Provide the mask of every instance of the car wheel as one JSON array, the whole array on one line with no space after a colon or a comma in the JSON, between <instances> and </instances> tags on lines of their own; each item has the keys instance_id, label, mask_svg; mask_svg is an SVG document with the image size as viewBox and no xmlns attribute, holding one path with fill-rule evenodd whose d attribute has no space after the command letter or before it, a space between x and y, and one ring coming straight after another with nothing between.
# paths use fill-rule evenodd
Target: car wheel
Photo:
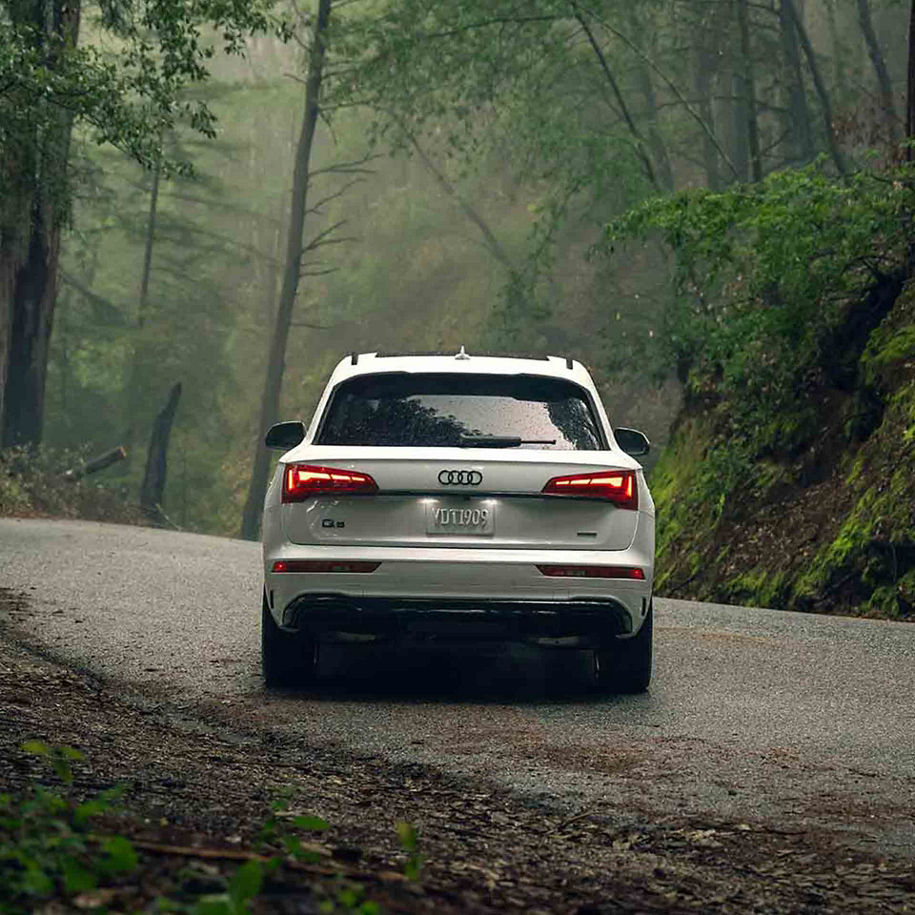
<instances>
[{"instance_id":1,"label":"car wheel","mask_svg":"<svg viewBox=\"0 0 915 915\"><path fill-rule=\"evenodd\" d=\"M317 669L317 640L297 632L287 632L278 627L273 618L264 595L262 605L261 642L262 670L266 687L281 687L302 686L314 681Z\"/></svg>"},{"instance_id":2,"label":"car wheel","mask_svg":"<svg viewBox=\"0 0 915 915\"><path fill-rule=\"evenodd\" d=\"M653 605L649 604L647 614L637 635L628 639L616 639L595 651L595 677L598 688L606 693L626 693L631 694L643 692L649 687L652 670L653 640Z\"/></svg>"}]
</instances>

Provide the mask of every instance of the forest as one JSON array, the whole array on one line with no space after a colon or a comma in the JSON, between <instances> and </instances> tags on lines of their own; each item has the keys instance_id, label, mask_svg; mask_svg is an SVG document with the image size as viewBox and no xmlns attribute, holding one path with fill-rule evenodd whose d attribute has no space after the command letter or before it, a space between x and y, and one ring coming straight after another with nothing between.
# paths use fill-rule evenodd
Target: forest
<instances>
[{"instance_id":1,"label":"forest","mask_svg":"<svg viewBox=\"0 0 915 915\"><path fill-rule=\"evenodd\" d=\"M0 511L135 520L145 521L186 530L255 538L269 467L262 431L277 419L308 418L331 367L348 351L467 351L574 356L590 366L615 424L640 427L654 442L649 479L659 507L659 585L663 593L784 607L906 616L915 604L915 311L906 286L913 268L909 5L897 0L49 0L3 0L0 26ZM146 454L157 418L169 403L174 414L164 489L152 489ZM64 483L64 472L117 447L127 455L96 474Z\"/></svg>"}]
</instances>

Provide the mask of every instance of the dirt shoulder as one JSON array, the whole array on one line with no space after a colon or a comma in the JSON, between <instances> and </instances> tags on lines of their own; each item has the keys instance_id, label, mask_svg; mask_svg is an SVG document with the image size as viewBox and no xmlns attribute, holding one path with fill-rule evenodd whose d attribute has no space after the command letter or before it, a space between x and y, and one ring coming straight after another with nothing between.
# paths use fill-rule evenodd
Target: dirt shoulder
<instances>
[{"instance_id":1,"label":"dirt shoulder","mask_svg":"<svg viewBox=\"0 0 915 915\"><path fill-rule=\"evenodd\" d=\"M110 912L143 910L159 895L186 901L221 888L243 860L263 852L257 838L279 788L289 796L287 815L317 815L332 824L328 831L306 837L318 856L315 862L283 867L270 878L253 904L254 911L317 911L322 900L340 903L340 879L358 883L385 911L666 912L912 912L915 878L907 862L878 859L844 846L841 836L806 831L798 834L742 823L648 820L625 810L586 809L572 815L551 805L415 765L399 765L266 732L232 728L123 691L33 651L8 631L0 631L0 780L4 791L21 792L42 776L41 762L18 749L24 739L78 748L86 760L75 764L75 792L88 796L119 782L126 785L125 812L103 825L133 839L141 857L137 871L117 879L107 893L58 899L46 912L105 904ZM406 856L394 831L398 820L416 825L424 862L418 882L403 879Z\"/></svg>"}]
</instances>

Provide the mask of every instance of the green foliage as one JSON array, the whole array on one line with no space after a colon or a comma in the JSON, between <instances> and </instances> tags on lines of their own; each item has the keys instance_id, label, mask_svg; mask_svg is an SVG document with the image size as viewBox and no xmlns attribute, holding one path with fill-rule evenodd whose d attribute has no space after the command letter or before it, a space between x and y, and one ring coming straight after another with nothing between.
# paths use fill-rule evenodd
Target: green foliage
<instances>
[{"instance_id":1,"label":"green foliage","mask_svg":"<svg viewBox=\"0 0 915 915\"><path fill-rule=\"evenodd\" d=\"M415 881L419 879L424 858L419 852L419 840L418 831L415 826L405 821L399 821L394 825L402 848L407 854L407 859L404 866L404 873L408 880Z\"/></svg>"},{"instance_id":2,"label":"green foliage","mask_svg":"<svg viewBox=\"0 0 915 915\"><path fill-rule=\"evenodd\" d=\"M98 818L119 811L125 787L119 785L79 802L73 795L74 763L84 760L82 753L70 747L50 747L42 741L30 740L20 745L23 752L43 760L65 790L59 790L37 783L21 796L0 793L0 912L25 915L52 899L73 902L79 895L116 882L137 872L141 861L132 843L125 836L100 834L91 830ZM283 857L276 855L265 860L254 858L243 863L226 879L224 891L191 898L160 897L155 903L157 911L198 915L247 915L268 880L282 865ZM261 842L300 862L313 863L322 856L304 846L293 830L319 833L331 827L323 818L289 813L290 791L278 791L271 805L271 813L261 831ZM317 881L310 887L321 912L345 915L381 915L381 906L367 898L365 886L340 875L331 880ZM407 838L415 880L419 870L415 830Z\"/></svg>"},{"instance_id":3,"label":"green foliage","mask_svg":"<svg viewBox=\"0 0 915 915\"><path fill-rule=\"evenodd\" d=\"M90 129L96 143L111 143L146 165L159 160L163 133L182 121L204 134L214 136L213 115L203 100L181 97L186 86L206 80L208 62L214 55L214 45L204 34L215 27L227 53L241 53L245 35L280 27L268 15L270 3L241 0L168 0L156 2L117 0L101 3L94 20L87 23L95 40L77 42L68 29L69 16L60 14L61 3L45 0L36 4L9 2L0 21L0 149L27 149L49 124L56 123L62 112ZM58 19L65 23L56 31L47 25ZM4 173L5 178L26 180L28 176Z\"/></svg>"},{"instance_id":4,"label":"green foliage","mask_svg":"<svg viewBox=\"0 0 915 915\"><path fill-rule=\"evenodd\" d=\"M260 893L266 874L270 871L275 870L278 862L268 864L255 860L250 860L239 866L228 882L225 892L205 895L186 905L178 905L164 899L160 900L160 910L175 912L183 912L189 915L246 915L251 911L249 903Z\"/></svg>"},{"instance_id":5,"label":"green foliage","mask_svg":"<svg viewBox=\"0 0 915 915\"><path fill-rule=\"evenodd\" d=\"M845 356L830 349L833 333L875 280L898 264L910 233L907 215L914 202L909 171L886 176L862 171L846 181L832 178L818 166L774 173L755 186L736 186L720 194L700 189L650 201L607 224L604 250L611 255L615 246L632 238L660 237L673 250L676 260L674 297L668 309L664 338L669 360L682 368L691 397L706 400L711 411L719 400L727 404L717 415L718 431L727 441L725 467L714 467L712 501L721 503L738 480L754 482L754 460L769 454L785 454L803 445L815 414L815 405L801 395L829 365Z\"/></svg>"},{"instance_id":6,"label":"green foliage","mask_svg":"<svg viewBox=\"0 0 915 915\"><path fill-rule=\"evenodd\" d=\"M71 897L95 888L104 882L135 870L139 860L131 843L122 836L95 837L89 830L95 817L115 811L124 791L119 785L81 803L76 802L68 791L64 793L36 783L22 798L0 794L0 905L8 913L31 912L43 900L60 893L65 897ZM81 752L69 747L50 748L40 741L27 741L22 746L22 751L45 760L67 790L73 785L72 763L83 759Z\"/></svg>"},{"instance_id":7,"label":"green foliage","mask_svg":"<svg viewBox=\"0 0 915 915\"><path fill-rule=\"evenodd\" d=\"M677 256L677 282L666 343L673 357L687 367L687 413L651 478L659 516L659 586L677 591L699 578L689 593L763 605L813 609L835 605L892 617L912 606L913 482L915 478L915 387L910 380L915 356L911 292L897 297L910 234L913 177L906 168L884 175L863 172L844 182L813 169L775 174L758 186L714 194L703 190L647 204L608 226L608 244L659 232ZM816 476L842 466L842 442L853 470L831 490L836 506L851 506L834 522L827 512L818 522L829 525L822 546L800 552L781 569L759 556L759 565L734 571L723 543L758 510L777 507L781 516Z\"/></svg>"},{"instance_id":8,"label":"green foliage","mask_svg":"<svg viewBox=\"0 0 915 915\"><path fill-rule=\"evenodd\" d=\"M292 797L291 789L277 790L271 804L271 813L262 826L259 833L259 842L266 849L280 847L288 855L299 861L306 863L315 863L321 859L321 853L313 847L309 847L290 827L303 832L321 832L330 829L330 824L322 818L312 815L290 813L289 808Z\"/></svg>"},{"instance_id":9,"label":"green foliage","mask_svg":"<svg viewBox=\"0 0 915 915\"><path fill-rule=\"evenodd\" d=\"M787 573L769 572L765 570L752 569L729 580L726 585L730 601L736 603L759 607L779 607L783 602L788 588Z\"/></svg>"},{"instance_id":10,"label":"green foliage","mask_svg":"<svg viewBox=\"0 0 915 915\"><path fill-rule=\"evenodd\" d=\"M905 169L889 176L863 171L846 180L833 179L816 164L805 169L776 172L757 185L738 185L720 194L702 189L651 200L607 224L604 251L631 238L659 237L675 252L675 298L669 312L666 342L673 360L695 371L690 383L696 391L713 377L722 393L740 391L741 398L773 404L791 400L802 371L819 357L824 334L877 275L895 267L909 235L908 213L913 205L912 175Z\"/></svg>"}]
</instances>

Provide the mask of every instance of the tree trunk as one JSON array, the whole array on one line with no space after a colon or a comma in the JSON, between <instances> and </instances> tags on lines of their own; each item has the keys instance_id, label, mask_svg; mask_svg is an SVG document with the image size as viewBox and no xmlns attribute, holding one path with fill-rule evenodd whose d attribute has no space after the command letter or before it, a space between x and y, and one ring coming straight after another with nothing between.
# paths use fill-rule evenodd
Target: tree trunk
<instances>
[{"instance_id":1,"label":"tree trunk","mask_svg":"<svg viewBox=\"0 0 915 915\"><path fill-rule=\"evenodd\" d=\"M730 72L729 125L730 153L734 167L734 178L743 184L749 180L749 161L748 116L746 102L748 94L745 82L745 75L742 50L739 39L739 18L738 5L742 0L730 0L728 31L730 41L729 68ZM738 22L737 29L738 35L734 37L735 23Z\"/></svg>"},{"instance_id":2,"label":"tree trunk","mask_svg":"<svg viewBox=\"0 0 915 915\"><path fill-rule=\"evenodd\" d=\"M671 163L667 148L659 126L657 96L651 71L643 59L639 58L635 65L634 76L636 85L643 98L647 140L655 166L661 189L669 192L673 191L675 182ZM651 24L640 19L638 4L633 4L629 11L629 29L631 34L649 36L655 34Z\"/></svg>"},{"instance_id":3,"label":"tree trunk","mask_svg":"<svg viewBox=\"0 0 915 915\"><path fill-rule=\"evenodd\" d=\"M40 191L31 217L31 236L26 259L17 269L13 294L9 360L7 374L3 443L5 447L20 445L37 445L41 440L48 352L57 288L57 271L60 247L60 225L55 225L57 213L54 205L42 200Z\"/></svg>"},{"instance_id":4,"label":"tree trunk","mask_svg":"<svg viewBox=\"0 0 915 915\"><path fill-rule=\"evenodd\" d=\"M31 125L29 135L18 134L3 152L0 164L4 180L0 203L0 382L2 408L0 438L3 446L39 444L42 433L48 353L57 291L61 232L67 209L67 169L73 116L59 109L48 110L42 122ZM26 8L33 35L45 54L45 66L54 71L62 46L76 45L80 19L80 0L54 0L34 3Z\"/></svg>"},{"instance_id":5,"label":"tree trunk","mask_svg":"<svg viewBox=\"0 0 915 915\"><path fill-rule=\"evenodd\" d=\"M264 431L277 420L284 371L287 342L301 273L305 222L309 184L310 160L319 111L321 85L323 80L327 37L332 0L318 0L318 9L313 28L306 83L303 119L296 154L284 275L268 359L266 378L261 405L253 466L242 520L241 535L244 539L258 539L261 514L268 481L270 457L263 440Z\"/></svg>"},{"instance_id":6,"label":"tree trunk","mask_svg":"<svg viewBox=\"0 0 915 915\"><path fill-rule=\"evenodd\" d=\"M597 59L614 101L609 104L611 108L616 107L633 138L636 152L643 165L647 179L657 190L661 190L654 165L647 149L644 139L634 121L621 91L617 80L587 18L579 9L573 0L572 6L576 19L582 28Z\"/></svg>"},{"instance_id":7,"label":"tree trunk","mask_svg":"<svg viewBox=\"0 0 915 915\"><path fill-rule=\"evenodd\" d=\"M158 160L153 169L147 222L144 245L144 257L134 333L134 341L130 351L130 360L127 371L125 406L127 411L125 426L125 442L129 456L134 449L137 417L140 411L140 387L141 379L140 362L143 346L143 335L148 309L150 279L158 213L158 201L161 173L161 160Z\"/></svg>"},{"instance_id":8,"label":"tree trunk","mask_svg":"<svg viewBox=\"0 0 915 915\"><path fill-rule=\"evenodd\" d=\"M647 139L656 167L657 174L662 190L669 192L674 191L674 176L668 151L659 127L657 113L657 98L650 71L640 60L636 65L635 75L636 81L645 103L647 126Z\"/></svg>"},{"instance_id":9,"label":"tree trunk","mask_svg":"<svg viewBox=\"0 0 915 915\"><path fill-rule=\"evenodd\" d=\"M171 390L165 405L157 416L153 425L140 497L140 508L145 517L155 524L160 525L167 520L162 507L167 476L167 456L170 434L182 389L182 385L178 382Z\"/></svg>"},{"instance_id":10,"label":"tree trunk","mask_svg":"<svg viewBox=\"0 0 915 915\"><path fill-rule=\"evenodd\" d=\"M746 94L742 74L736 69L731 72L731 141L730 148L731 156L735 169L735 177L738 182L747 182L749 178L749 146L747 134L748 120L746 114L745 98Z\"/></svg>"},{"instance_id":11,"label":"tree trunk","mask_svg":"<svg viewBox=\"0 0 915 915\"><path fill-rule=\"evenodd\" d=\"M797 8L795 0L783 0L784 6L787 12L794 21L798 37L810 70L821 106L827 144L832 158L838 172L843 176L847 174L847 167L837 141L834 128L830 96L823 80L809 36Z\"/></svg>"},{"instance_id":12,"label":"tree trunk","mask_svg":"<svg viewBox=\"0 0 915 915\"><path fill-rule=\"evenodd\" d=\"M907 78L907 99L906 138L909 142L906 148L906 161L910 163L913 159L913 152L911 144L915 138L915 0L912 0L909 25L908 69Z\"/></svg>"},{"instance_id":13,"label":"tree trunk","mask_svg":"<svg viewBox=\"0 0 915 915\"><path fill-rule=\"evenodd\" d=\"M869 0L857 0L858 19L877 81L881 107L889 138L892 143L898 136L898 120L893 99L892 85L883 54L876 36L873 25Z\"/></svg>"},{"instance_id":14,"label":"tree trunk","mask_svg":"<svg viewBox=\"0 0 915 915\"><path fill-rule=\"evenodd\" d=\"M5 414L5 404L10 346L12 315L12 303L15 278L15 260L14 252L6 250L5 233L0 233L0 447L3 443L2 438L3 421Z\"/></svg>"},{"instance_id":15,"label":"tree trunk","mask_svg":"<svg viewBox=\"0 0 915 915\"><path fill-rule=\"evenodd\" d=\"M846 53L841 39L839 25L836 14L836 0L824 0L825 12L828 30L830 36L833 84L836 92L840 98L844 98L848 91L848 80L845 67L843 63L846 58Z\"/></svg>"},{"instance_id":16,"label":"tree trunk","mask_svg":"<svg viewBox=\"0 0 915 915\"><path fill-rule=\"evenodd\" d=\"M746 119L746 134L750 173L753 182L762 181L762 167L756 101L755 76L755 68L752 56L749 22L748 0L738 0L736 5L740 54L740 82L743 95L743 114Z\"/></svg>"},{"instance_id":17,"label":"tree trunk","mask_svg":"<svg viewBox=\"0 0 915 915\"><path fill-rule=\"evenodd\" d=\"M713 88L719 66L720 32L717 25L709 25L706 16L696 21L693 37L695 56L693 68L694 87L698 111L714 133L716 119L713 101ZM709 189L716 191L722 187L720 164L718 152L710 137L703 131L702 138L703 161L706 174L706 182Z\"/></svg>"},{"instance_id":18,"label":"tree trunk","mask_svg":"<svg viewBox=\"0 0 915 915\"><path fill-rule=\"evenodd\" d=\"M786 88L787 100L785 107L784 129L789 141L789 150L788 161L793 164L807 163L815 157L815 149L810 114L804 82L802 65L796 29L793 17L783 1L779 3L779 25L781 34L787 84Z\"/></svg>"}]
</instances>

